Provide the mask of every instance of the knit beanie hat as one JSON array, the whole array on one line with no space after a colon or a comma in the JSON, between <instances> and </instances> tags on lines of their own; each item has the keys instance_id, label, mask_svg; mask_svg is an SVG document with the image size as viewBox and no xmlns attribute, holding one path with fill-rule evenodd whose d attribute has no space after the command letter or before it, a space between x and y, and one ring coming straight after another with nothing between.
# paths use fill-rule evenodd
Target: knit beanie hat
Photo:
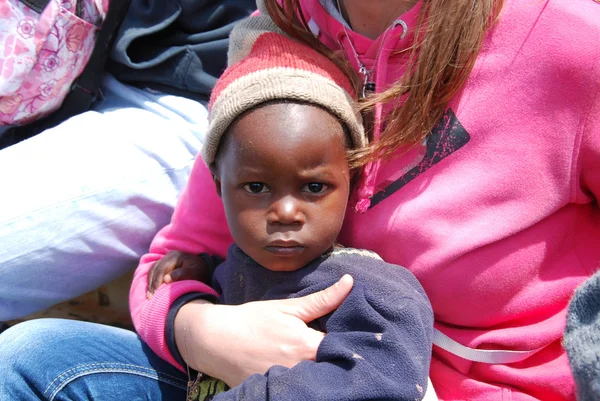
<instances>
[{"instance_id":1,"label":"knit beanie hat","mask_svg":"<svg viewBox=\"0 0 600 401\"><path fill-rule=\"evenodd\" d=\"M566 328L563 340L563 344L566 350L576 385L579 400L600 400L600 270L577 289L569 304Z\"/></svg>"},{"instance_id":2,"label":"knit beanie hat","mask_svg":"<svg viewBox=\"0 0 600 401\"><path fill-rule=\"evenodd\" d=\"M356 97L350 79L329 59L315 50L282 34L270 32L257 34L254 40L246 40L244 44L248 46L247 54L239 61L228 68L217 82L212 92L209 104L209 126L202 152L202 157L207 166L214 162L217 150L222 137L234 120L244 112L265 102L278 99L295 100L312 104L322 107L338 118L347 127L354 148L364 147L366 141L361 118L355 107Z\"/></svg>"}]
</instances>

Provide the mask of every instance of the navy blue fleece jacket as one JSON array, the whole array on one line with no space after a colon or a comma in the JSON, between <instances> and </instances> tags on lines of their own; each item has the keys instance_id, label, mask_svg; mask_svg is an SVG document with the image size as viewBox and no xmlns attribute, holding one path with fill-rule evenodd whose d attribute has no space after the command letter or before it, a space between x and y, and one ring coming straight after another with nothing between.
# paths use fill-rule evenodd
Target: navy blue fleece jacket
<instances>
[{"instance_id":1,"label":"navy blue fleece jacket","mask_svg":"<svg viewBox=\"0 0 600 401\"><path fill-rule=\"evenodd\" d=\"M107 69L121 81L207 102L214 84L225 68L229 41L229 35L234 25L240 20L250 15L257 8L254 0L131 0L131 4L114 42Z\"/></svg>"},{"instance_id":2,"label":"navy blue fleece jacket","mask_svg":"<svg viewBox=\"0 0 600 401\"><path fill-rule=\"evenodd\" d=\"M354 286L350 294L336 311L312 323L311 327L327 332L318 350L316 361L304 361L292 368L274 366L263 375L253 375L237 387L215 396L214 401L235 400L412 400L421 400L426 390L432 346L433 314L429 301L417 279L406 268L386 263L373 252L344 247L325 255L294 272L273 272L257 264L234 244L229 248L226 261L217 267L213 277L213 286L221 295L219 302L226 304L239 304L252 301L299 297L327 288L348 272L354 279Z\"/></svg>"}]
</instances>

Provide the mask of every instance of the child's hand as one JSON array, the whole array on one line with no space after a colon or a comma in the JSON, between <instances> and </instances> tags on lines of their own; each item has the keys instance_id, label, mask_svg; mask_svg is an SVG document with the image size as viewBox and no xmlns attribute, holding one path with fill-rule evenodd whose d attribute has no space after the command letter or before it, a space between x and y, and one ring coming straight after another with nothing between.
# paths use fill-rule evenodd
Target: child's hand
<instances>
[{"instance_id":1,"label":"child's hand","mask_svg":"<svg viewBox=\"0 0 600 401\"><path fill-rule=\"evenodd\" d=\"M185 280L196 280L208 283L211 277L211 272L204 259L200 256L178 251L170 251L161 259L155 262L148 273L148 287L147 298L150 298L159 286L163 283L168 283Z\"/></svg>"}]
</instances>

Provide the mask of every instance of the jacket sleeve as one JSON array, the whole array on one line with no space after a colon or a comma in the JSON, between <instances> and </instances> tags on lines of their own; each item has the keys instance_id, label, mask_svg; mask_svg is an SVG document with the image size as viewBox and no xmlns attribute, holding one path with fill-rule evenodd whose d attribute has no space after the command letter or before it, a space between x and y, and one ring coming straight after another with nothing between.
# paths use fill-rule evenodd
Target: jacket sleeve
<instances>
[{"instance_id":1,"label":"jacket sleeve","mask_svg":"<svg viewBox=\"0 0 600 401\"><path fill-rule=\"evenodd\" d=\"M316 361L304 361L290 369L280 366L273 366L265 375L253 375L238 386L215 397L213 401L234 400L347 400L370 399L419 400L425 393L431 356L433 315L429 302L422 290L416 291L404 282L382 287L381 291L373 290L377 284L367 286L355 280L355 286L346 300L326 321L327 334L319 347ZM310 293L324 287L310 289Z\"/></svg>"},{"instance_id":2,"label":"jacket sleeve","mask_svg":"<svg viewBox=\"0 0 600 401\"><path fill-rule=\"evenodd\" d=\"M216 255L225 256L228 247L233 241L228 230L221 201L218 197L209 170L199 156L194 165L187 185L180 197L169 225L158 232L151 244L149 252L142 257L134 275L129 297L131 315L136 330L144 342L146 342L155 353L168 362L182 369L168 350L165 338L165 327L169 310L174 301L185 294L197 292L218 296L213 289L201 282L189 280L160 286L150 299L146 298L147 288L147 276L152 264L161 258L171 250L178 250L195 254L205 252Z\"/></svg>"}]
</instances>

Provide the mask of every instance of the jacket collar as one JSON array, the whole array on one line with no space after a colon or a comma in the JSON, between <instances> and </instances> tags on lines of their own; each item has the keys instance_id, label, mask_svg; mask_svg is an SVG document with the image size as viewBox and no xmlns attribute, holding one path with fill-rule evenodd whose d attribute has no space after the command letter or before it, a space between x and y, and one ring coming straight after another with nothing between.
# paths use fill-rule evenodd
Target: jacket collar
<instances>
[{"instance_id":1,"label":"jacket collar","mask_svg":"<svg viewBox=\"0 0 600 401\"><path fill-rule=\"evenodd\" d=\"M375 58L380 46L392 47L391 52L401 51L410 47L414 39L414 34L422 4L422 0L407 12L399 16L393 24L378 38L374 40L352 31L337 9L336 0L300 0L302 10L314 34L319 35L323 43L335 49L341 49L340 40L346 33L354 45L359 57ZM403 24L399 23L399 20L403 21L409 29L403 37L404 31ZM335 47L330 45L338 43Z\"/></svg>"}]
</instances>

